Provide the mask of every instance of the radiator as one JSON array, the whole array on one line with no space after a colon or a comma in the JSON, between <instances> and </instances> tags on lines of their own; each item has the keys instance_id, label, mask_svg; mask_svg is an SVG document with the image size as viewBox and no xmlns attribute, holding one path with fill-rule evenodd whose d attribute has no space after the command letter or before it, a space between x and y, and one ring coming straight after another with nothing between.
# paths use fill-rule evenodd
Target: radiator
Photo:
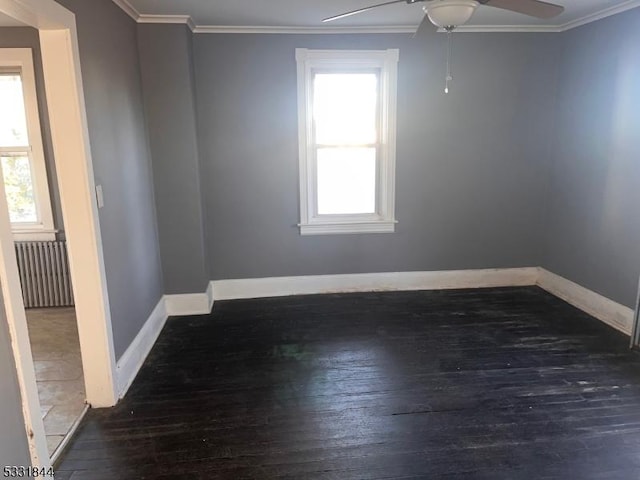
<instances>
[{"instance_id":1,"label":"radiator","mask_svg":"<svg viewBox=\"0 0 640 480\"><path fill-rule=\"evenodd\" d=\"M54 241L52 242L16 242L15 246L25 308L33 308L67 306L74 305L66 242L62 241Z\"/></svg>"}]
</instances>

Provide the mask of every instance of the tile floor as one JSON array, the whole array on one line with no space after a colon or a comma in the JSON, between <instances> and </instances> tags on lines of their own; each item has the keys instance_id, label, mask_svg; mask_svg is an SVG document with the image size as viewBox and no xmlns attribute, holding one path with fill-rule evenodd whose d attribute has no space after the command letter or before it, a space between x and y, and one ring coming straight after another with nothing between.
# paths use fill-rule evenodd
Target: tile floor
<instances>
[{"instance_id":1,"label":"tile floor","mask_svg":"<svg viewBox=\"0 0 640 480\"><path fill-rule=\"evenodd\" d=\"M28 309L26 313L42 413L49 451L52 455L85 407L85 392L78 334L74 308L48 308L46 309Z\"/></svg>"}]
</instances>

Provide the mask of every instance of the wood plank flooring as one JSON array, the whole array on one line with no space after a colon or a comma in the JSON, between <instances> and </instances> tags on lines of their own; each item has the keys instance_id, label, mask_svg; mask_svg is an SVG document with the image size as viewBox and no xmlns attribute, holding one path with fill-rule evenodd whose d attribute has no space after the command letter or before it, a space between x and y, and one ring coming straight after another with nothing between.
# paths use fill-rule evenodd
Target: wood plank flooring
<instances>
[{"instance_id":1,"label":"wood plank flooring","mask_svg":"<svg viewBox=\"0 0 640 480\"><path fill-rule=\"evenodd\" d=\"M475 290L343 294L216 302L212 315L171 318L126 398L114 409L90 411L57 468L56 479L343 479L625 479L640 479L640 356L628 351L626 337L536 287Z\"/></svg>"}]
</instances>

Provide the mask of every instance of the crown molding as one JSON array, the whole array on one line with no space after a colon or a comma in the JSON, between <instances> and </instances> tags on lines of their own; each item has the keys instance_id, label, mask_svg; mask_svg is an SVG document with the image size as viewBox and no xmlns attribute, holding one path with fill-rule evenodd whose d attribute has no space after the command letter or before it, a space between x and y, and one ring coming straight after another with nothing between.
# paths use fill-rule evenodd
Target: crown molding
<instances>
[{"instance_id":1,"label":"crown molding","mask_svg":"<svg viewBox=\"0 0 640 480\"><path fill-rule=\"evenodd\" d=\"M491 32L495 33L504 32L537 32L558 33L563 32L627 11L640 6L640 0L628 0L621 4L601 10L560 25L495 25L480 26L476 25L464 25L457 28L455 32L480 33ZM442 28L438 32L445 32Z\"/></svg>"},{"instance_id":2,"label":"crown molding","mask_svg":"<svg viewBox=\"0 0 640 480\"><path fill-rule=\"evenodd\" d=\"M375 34L383 33L387 34L394 33L415 33L417 26L389 26L367 27L303 27L281 26L213 26L196 26L193 33L227 34L231 33L236 34Z\"/></svg>"},{"instance_id":3,"label":"crown molding","mask_svg":"<svg viewBox=\"0 0 640 480\"><path fill-rule=\"evenodd\" d=\"M348 27L307 27L285 26L233 26L211 25L197 25L189 15L164 15L142 14L127 0L111 0L138 23L155 24L186 24L192 32L206 34L394 34L414 33L418 27L413 25ZM457 27L456 32L465 33L511 33L515 32L546 33L557 33L567 31L635 8L640 7L640 0L627 0L621 4L601 10L560 25L469 25Z\"/></svg>"},{"instance_id":4,"label":"crown molding","mask_svg":"<svg viewBox=\"0 0 640 480\"><path fill-rule=\"evenodd\" d=\"M114 0L112 1L134 20L137 22L141 16L137 9L127 0Z\"/></svg>"},{"instance_id":5,"label":"crown molding","mask_svg":"<svg viewBox=\"0 0 640 480\"><path fill-rule=\"evenodd\" d=\"M512 33L516 32L521 33L554 33L561 32L561 26L551 25L463 25L455 29L454 33ZM443 29L439 27L438 32L442 33L447 32Z\"/></svg>"},{"instance_id":6,"label":"crown molding","mask_svg":"<svg viewBox=\"0 0 640 480\"><path fill-rule=\"evenodd\" d=\"M560 32L565 31L603 19L616 14L625 12L634 8L640 7L640 0L627 0L627 1L616 6L610 7L574 20L559 26Z\"/></svg>"},{"instance_id":7,"label":"crown molding","mask_svg":"<svg viewBox=\"0 0 640 480\"><path fill-rule=\"evenodd\" d=\"M141 14L136 22L143 24L183 24L188 26L191 31L195 31L196 26L191 17L187 15L163 15Z\"/></svg>"}]
</instances>

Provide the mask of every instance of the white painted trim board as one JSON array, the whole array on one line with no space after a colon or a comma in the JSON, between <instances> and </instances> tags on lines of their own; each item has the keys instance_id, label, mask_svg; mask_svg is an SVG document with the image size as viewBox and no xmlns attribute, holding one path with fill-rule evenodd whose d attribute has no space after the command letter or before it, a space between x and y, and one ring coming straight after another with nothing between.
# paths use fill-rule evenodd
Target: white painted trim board
<instances>
[{"instance_id":1,"label":"white painted trim board","mask_svg":"<svg viewBox=\"0 0 640 480\"><path fill-rule=\"evenodd\" d=\"M69 445L82 421L89 409L89 405L85 404L81 413L75 420L70 428L67 433L51 455L51 463L55 464L65 451L67 446Z\"/></svg>"},{"instance_id":2,"label":"white painted trim board","mask_svg":"<svg viewBox=\"0 0 640 480\"><path fill-rule=\"evenodd\" d=\"M514 286L535 285L538 272L536 267L519 268L421 272L402 272L286 277L252 279L218 280L213 282L214 300L272 297L294 295L371 291L398 291L473 288L484 288L504 286Z\"/></svg>"},{"instance_id":3,"label":"white painted trim board","mask_svg":"<svg viewBox=\"0 0 640 480\"><path fill-rule=\"evenodd\" d=\"M210 313L214 302L213 286L210 281L204 293L180 294L175 294L165 295L166 309L168 316L181 316L205 314Z\"/></svg>"},{"instance_id":4,"label":"white painted trim board","mask_svg":"<svg viewBox=\"0 0 640 480\"><path fill-rule=\"evenodd\" d=\"M123 398L130 387L151 350L155 344L168 318L165 298L162 297L152 312L139 332L124 353L117 362L116 369L117 383L119 398Z\"/></svg>"},{"instance_id":5,"label":"white painted trim board","mask_svg":"<svg viewBox=\"0 0 640 480\"><path fill-rule=\"evenodd\" d=\"M631 335L634 315L633 309L629 308L569 280L553 273L543 268L539 268L539 274L536 284L550 293L627 335Z\"/></svg>"},{"instance_id":6,"label":"white painted trim board","mask_svg":"<svg viewBox=\"0 0 640 480\"><path fill-rule=\"evenodd\" d=\"M206 314L211 312L214 301L313 294L376 291L397 291L500 287L537 285L552 294L626 334L630 334L633 321L633 310L588 289L539 267L448 271L422 272L402 272L357 274L283 277L219 280L211 281L205 293L166 296L168 314L176 316Z\"/></svg>"},{"instance_id":7,"label":"white painted trim board","mask_svg":"<svg viewBox=\"0 0 640 480\"><path fill-rule=\"evenodd\" d=\"M421 272L401 272L331 275L257 278L253 279L212 280L204 293L165 295L168 316L182 316L206 314L210 313L214 302L220 300L258 298L297 295L352 292L425 290L467 288L485 288L505 286L522 286L535 285L538 273L537 267Z\"/></svg>"}]
</instances>

